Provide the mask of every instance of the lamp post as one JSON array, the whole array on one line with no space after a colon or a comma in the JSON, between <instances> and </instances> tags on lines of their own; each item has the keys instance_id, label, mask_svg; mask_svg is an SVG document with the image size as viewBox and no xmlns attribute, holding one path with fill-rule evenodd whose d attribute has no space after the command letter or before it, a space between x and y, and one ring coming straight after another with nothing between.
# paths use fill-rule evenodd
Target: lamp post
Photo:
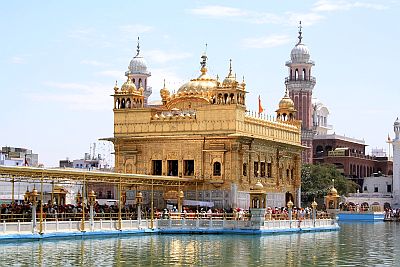
<instances>
[{"instance_id":1,"label":"lamp post","mask_svg":"<svg viewBox=\"0 0 400 267\"><path fill-rule=\"evenodd\" d=\"M314 200L311 205L312 206L313 216L313 224L315 228L316 220L316 209L318 204L317 203L315 200L315 197Z\"/></svg>"},{"instance_id":2,"label":"lamp post","mask_svg":"<svg viewBox=\"0 0 400 267\"><path fill-rule=\"evenodd\" d=\"M24 195L24 203L27 204L30 202L30 192L27 186L27 190Z\"/></svg>"},{"instance_id":3,"label":"lamp post","mask_svg":"<svg viewBox=\"0 0 400 267\"><path fill-rule=\"evenodd\" d=\"M76 197L76 203L78 206L81 202L82 198L80 191L78 191L78 194L77 192L75 199Z\"/></svg>"},{"instance_id":4,"label":"lamp post","mask_svg":"<svg viewBox=\"0 0 400 267\"><path fill-rule=\"evenodd\" d=\"M140 228L141 220L141 205L143 202L143 196L141 192L137 192L136 197L137 210L137 214L138 228Z\"/></svg>"},{"instance_id":5,"label":"lamp post","mask_svg":"<svg viewBox=\"0 0 400 267\"><path fill-rule=\"evenodd\" d=\"M96 202L96 195L94 191L92 190L91 190L88 195L88 200L90 207L90 227L92 232L94 228L94 211L93 211L95 200Z\"/></svg>"},{"instance_id":6,"label":"lamp post","mask_svg":"<svg viewBox=\"0 0 400 267\"><path fill-rule=\"evenodd\" d=\"M30 198L32 205L32 229L34 233L36 230L37 223L36 218L36 206L38 202L38 195L39 195L35 187L34 188L30 194Z\"/></svg>"},{"instance_id":7,"label":"lamp post","mask_svg":"<svg viewBox=\"0 0 400 267\"><path fill-rule=\"evenodd\" d=\"M178 196L178 206L179 218L183 210L182 209L184 194L185 193L181 190L180 189Z\"/></svg>"},{"instance_id":8,"label":"lamp post","mask_svg":"<svg viewBox=\"0 0 400 267\"><path fill-rule=\"evenodd\" d=\"M293 203L289 198L289 201L287 203L288 210L289 220L290 227L291 229L292 221L292 211Z\"/></svg>"}]
</instances>

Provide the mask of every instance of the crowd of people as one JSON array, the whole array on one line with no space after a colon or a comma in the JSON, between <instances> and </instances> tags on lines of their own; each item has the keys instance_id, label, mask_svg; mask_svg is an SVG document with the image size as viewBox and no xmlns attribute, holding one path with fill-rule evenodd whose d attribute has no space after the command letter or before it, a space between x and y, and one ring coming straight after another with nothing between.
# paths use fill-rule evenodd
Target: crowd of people
<instances>
[{"instance_id":1,"label":"crowd of people","mask_svg":"<svg viewBox=\"0 0 400 267\"><path fill-rule=\"evenodd\" d=\"M176 218L176 217L189 219L194 218L221 218L237 220L248 220L251 216L251 211L238 208L222 209L206 207L183 207L181 214L175 205L173 207L161 209L155 209L154 218L163 219ZM74 219L78 220L82 218L82 214L88 218L90 208L86 205L83 213L81 204L75 204L57 205L49 202L43 205L43 218L48 219L56 219L60 220L69 219ZM10 204L1 204L0 209L0 220L14 220L18 219L25 220L30 220L32 216L32 203L25 203L19 204L15 202ZM118 218L119 208L117 204L113 205L101 205L97 202L93 205L94 216L97 218ZM289 211L287 207L276 207L274 208L268 207L265 212L265 219L270 220L285 220L289 218ZM312 215L312 210L310 207L300 208L292 207L292 219L310 219ZM125 205L121 207L121 212L123 219L137 219L137 212L138 210L136 205ZM147 206L142 206L141 211L141 218L149 218L152 210ZM39 217L41 211L40 204L38 204L36 210ZM398 216L400 210L396 210L393 214L393 210L390 216Z\"/></svg>"},{"instance_id":2,"label":"crowd of people","mask_svg":"<svg viewBox=\"0 0 400 267\"><path fill-rule=\"evenodd\" d=\"M390 208L386 208L385 211L385 219L389 219L400 220L400 210L399 208L395 209Z\"/></svg>"}]
</instances>

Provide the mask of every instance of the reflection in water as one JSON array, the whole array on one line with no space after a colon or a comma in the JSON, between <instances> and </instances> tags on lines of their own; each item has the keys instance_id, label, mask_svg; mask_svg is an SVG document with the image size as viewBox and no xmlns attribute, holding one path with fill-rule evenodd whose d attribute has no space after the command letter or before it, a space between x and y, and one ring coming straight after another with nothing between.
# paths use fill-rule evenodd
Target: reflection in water
<instances>
[{"instance_id":1,"label":"reflection in water","mask_svg":"<svg viewBox=\"0 0 400 267\"><path fill-rule=\"evenodd\" d=\"M0 266L116 266L193 266L197 265L220 266L355 266L393 266L400 262L400 238L398 233L400 224L394 223L378 223L374 224L342 224L340 232L329 232L260 236L236 235L155 235L129 236L118 238L91 238L85 239L51 240L32 242L0 243Z\"/></svg>"}]
</instances>

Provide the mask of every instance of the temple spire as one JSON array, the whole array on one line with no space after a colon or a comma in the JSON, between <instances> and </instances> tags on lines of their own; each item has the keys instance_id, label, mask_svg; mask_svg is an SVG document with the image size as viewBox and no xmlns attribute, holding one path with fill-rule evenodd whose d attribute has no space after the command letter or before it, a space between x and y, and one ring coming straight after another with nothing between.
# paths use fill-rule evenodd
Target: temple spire
<instances>
[{"instance_id":1,"label":"temple spire","mask_svg":"<svg viewBox=\"0 0 400 267\"><path fill-rule=\"evenodd\" d=\"M140 40L138 35L137 42L137 51L136 49L137 53L136 56L138 56L140 52L140 41L139 43Z\"/></svg>"},{"instance_id":2,"label":"temple spire","mask_svg":"<svg viewBox=\"0 0 400 267\"><path fill-rule=\"evenodd\" d=\"M303 36L302 38L302 28L301 21L299 21L299 28L298 26L299 30L298 34L299 32L298 40L299 38L298 44L301 44Z\"/></svg>"},{"instance_id":3,"label":"temple spire","mask_svg":"<svg viewBox=\"0 0 400 267\"><path fill-rule=\"evenodd\" d=\"M204 69L204 72L206 72L207 56L207 42L205 45L205 50L202 56L201 55L202 61L200 62L202 69L202 73Z\"/></svg>"}]
</instances>

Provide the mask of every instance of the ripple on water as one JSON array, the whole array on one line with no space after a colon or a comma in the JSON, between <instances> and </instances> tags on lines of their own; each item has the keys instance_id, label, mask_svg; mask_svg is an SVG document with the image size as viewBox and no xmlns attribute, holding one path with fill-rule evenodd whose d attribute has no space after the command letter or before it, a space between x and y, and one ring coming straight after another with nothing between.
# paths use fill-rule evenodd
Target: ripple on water
<instances>
[{"instance_id":1,"label":"ripple on water","mask_svg":"<svg viewBox=\"0 0 400 267\"><path fill-rule=\"evenodd\" d=\"M400 225L395 223L378 223L372 224L354 223L341 225L341 230L337 232L328 232L262 236L230 235L157 235L127 236L119 238L90 238L84 239L50 240L35 242L0 243L0 266L97 266L244 266L396 266L400 259L400 242L399 231Z\"/></svg>"}]
</instances>

